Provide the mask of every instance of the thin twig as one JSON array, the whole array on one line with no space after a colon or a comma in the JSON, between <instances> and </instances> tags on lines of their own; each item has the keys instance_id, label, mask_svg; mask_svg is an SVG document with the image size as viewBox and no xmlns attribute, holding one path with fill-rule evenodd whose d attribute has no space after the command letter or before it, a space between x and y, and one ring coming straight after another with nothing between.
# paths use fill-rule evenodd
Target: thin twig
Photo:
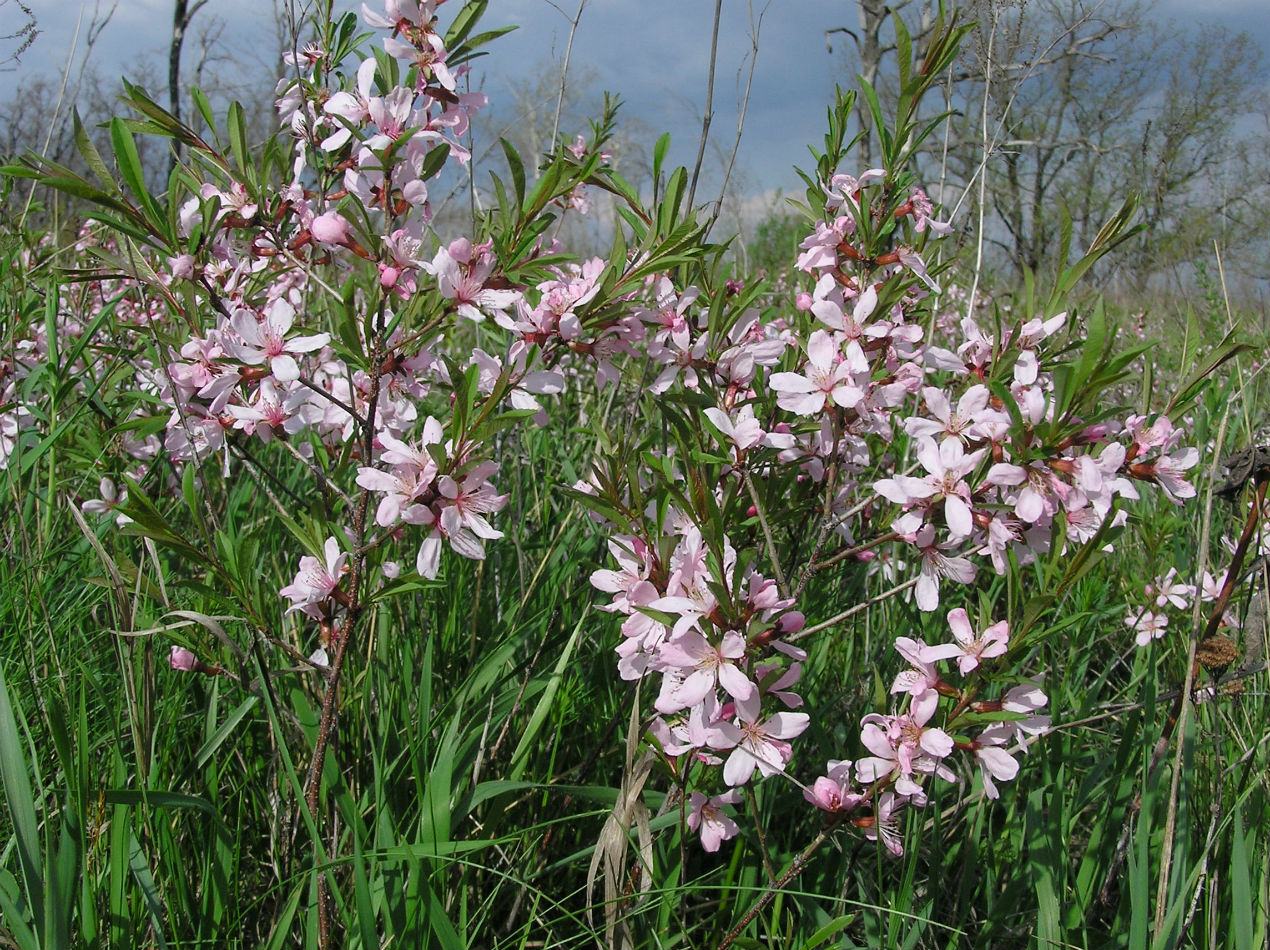
<instances>
[{"instance_id":1,"label":"thin twig","mask_svg":"<svg viewBox=\"0 0 1270 950\"><path fill-rule=\"evenodd\" d=\"M810 844L792 860L789 867L742 917L736 926L730 931L719 945L717 950L725 950L739 937L742 932L753 920L775 897L791 881L803 870L813 854L828 838L827 832L822 830Z\"/></svg>"},{"instance_id":2,"label":"thin twig","mask_svg":"<svg viewBox=\"0 0 1270 950\"><path fill-rule=\"evenodd\" d=\"M712 110L714 81L717 61L718 36L721 17L722 0L716 0L713 22L711 47L709 56L707 84L701 135L687 200L687 209L692 209L700 172L704 161L705 148L709 137L709 131L713 116ZM783 595L788 596L787 592Z\"/></svg>"},{"instance_id":3,"label":"thin twig","mask_svg":"<svg viewBox=\"0 0 1270 950\"><path fill-rule=\"evenodd\" d=\"M755 507L777 584L782 597L786 599L790 598L790 592L783 573L773 537L765 514L764 507L755 487L749 472L745 470L742 475Z\"/></svg>"},{"instance_id":4,"label":"thin twig","mask_svg":"<svg viewBox=\"0 0 1270 950\"><path fill-rule=\"evenodd\" d=\"M329 743L337 727L339 685L348 648L362 614L361 591L366 559L364 555L352 559L349 578L350 598L345 621L336 638L335 655L331 663L309 770L306 779L305 802L315 823L319 822L319 805L322 772ZM365 458L372 458L375 433L375 414L382 379L385 299L381 299L370 342L370 383L366 418L361 421L362 450ZM319 943L322 950L330 950L334 938L329 881L325 874L318 876ZM362 488L353 517L353 549L360 549L364 544L371 491ZM332 853L337 850L336 829L332 828Z\"/></svg>"},{"instance_id":5,"label":"thin twig","mask_svg":"<svg viewBox=\"0 0 1270 950\"><path fill-rule=\"evenodd\" d=\"M335 405L349 414L358 425L365 427L368 420L359 415L355 409L328 391L319 386L312 380L302 374L297 378L297 382L319 395L325 398ZM376 374L380 367L376 366Z\"/></svg>"},{"instance_id":6,"label":"thin twig","mask_svg":"<svg viewBox=\"0 0 1270 950\"><path fill-rule=\"evenodd\" d=\"M743 96L738 115L736 133L731 151L725 167L723 178L710 220L711 226L717 220L722 208L731 174L739 148L748 111L748 105L759 52L759 36L761 32L762 21L771 0L755 20L752 1L749 5L750 20L751 52L750 63Z\"/></svg>"},{"instance_id":7,"label":"thin twig","mask_svg":"<svg viewBox=\"0 0 1270 950\"><path fill-rule=\"evenodd\" d=\"M579 0L577 11L570 25L570 30L563 63L561 68L556 107L553 119L550 146L554 150L558 135L562 112L572 48L574 40L587 0Z\"/></svg>"},{"instance_id":8,"label":"thin twig","mask_svg":"<svg viewBox=\"0 0 1270 950\"><path fill-rule=\"evenodd\" d=\"M890 532L870 541L836 553L823 561L809 564L808 571L813 573L822 570L851 557L856 556L872 548L884 543L898 539L900 535L895 532Z\"/></svg>"},{"instance_id":9,"label":"thin twig","mask_svg":"<svg viewBox=\"0 0 1270 950\"><path fill-rule=\"evenodd\" d=\"M787 642L793 642L814 634L837 624L883 601L916 585L921 580L920 576L908 580L868 600L862 602L819 624L804 629L783 639Z\"/></svg>"}]
</instances>

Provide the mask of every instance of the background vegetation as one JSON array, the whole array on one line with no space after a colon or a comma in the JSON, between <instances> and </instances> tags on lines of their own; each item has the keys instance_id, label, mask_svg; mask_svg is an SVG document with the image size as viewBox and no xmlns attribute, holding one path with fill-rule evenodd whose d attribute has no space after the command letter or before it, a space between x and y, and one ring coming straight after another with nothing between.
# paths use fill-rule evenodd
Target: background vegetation
<instances>
[{"instance_id":1,"label":"background vegetation","mask_svg":"<svg viewBox=\"0 0 1270 950\"><path fill-rule=\"evenodd\" d=\"M216 461L180 468L158 456L145 475L167 543L81 510L121 459L121 442L161 432L163 420L127 387L141 354L161 361L163 341L125 332L151 298L76 244L85 204L6 176L0 249L0 381L27 357L32 327L47 327L48 350L19 393L39 418L7 436L0 538L0 742L0 942L14 946L317 946L319 876L330 882L341 940L350 946L565 947L590 945L843 947L1122 946L1246 948L1264 945L1270 922L1270 718L1264 656L1270 551L1259 524L1232 599L1240 656L1192 682L1206 605L1175 612L1169 636L1138 650L1123 617L1151 600L1144 586L1174 570L1191 584L1227 568L1249 496L1217 497L1235 451L1266 444L1266 213L1264 153L1239 106L1255 94L1250 48L1198 35L1166 50L1142 10L1035 5L968 10L977 24L947 85L948 130L916 159L949 211L976 223L964 245L944 251L942 313L988 318L1025 306L1027 284L1060 272L1065 226L1083 248L1129 190L1144 190L1143 229L1098 267L1083 294L1105 293L1118 349L1142 337L1154 344L1107 396L1127 405L1162 404L1233 332L1250 345L1198 386L1184 424L1202 459L1192 475L1199 497L1179 508L1155 493L1132 507L1112 553L1061 591L1036 654L1055 722L996 801L933 784L931 806L908 814L901 858L841 833L803 858L823 819L786 785L759 783L748 794L740 835L718 855L701 852L661 772L633 791L646 810L646 840L627 823L623 878L605 883L592 864L612 813L630 809L637 690L614 674L617 622L597 611L590 573L609 564L604 535L567 489L593 469L596 431L659 432L666 418L645 402L624 405L596 385L576 384L550 406L552 426L509 429L496 443L510 500L484 562L449 557L440 582L383 603L365 626L341 698L340 728L324 767L322 835L302 796L321 715L323 682L311 667L269 668L252 622L226 609L225 590L281 624L277 587L295 572L295 543L264 496L303 500L312 487L303 470L240 468L219 479ZM802 739L792 771L804 783L854 742L861 716L887 707L897 630L939 642L946 621L893 596L809 640L805 700L822 714ZM82 175L91 173L57 90L33 81L8 106L8 153L30 148ZM807 223L779 213L750 224L719 264L731 278L765 274L779 295ZM798 605L813 625L878 592L856 564L818 581ZM865 3L854 39L882 99L893 96L892 27ZM1053 579L1043 563L985 583L983 597L1018 608ZM172 644L225 660L230 642L249 645L230 676L181 675L167 666ZM659 180L636 128L615 146L635 185ZM1188 95L1154 99L1159 74L1143 64L1148 49L1186 73ZM168 181L168 143L157 139L137 155L145 182ZM269 97L247 101L243 120L253 144L272 134ZM600 213L561 240L608 247L612 233ZM1119 112L1097 95L1110 71L1135 89ZM313 647L294 616L282 626L300 659ZM515 144L528 157L550 149L548 136ZM114 107L80 97L81 113L107 117ZM76 334L55 331L67 313L80 321ZM785 525L781 543L798 546L798 525Z\"/></svg>"}]
</instances>

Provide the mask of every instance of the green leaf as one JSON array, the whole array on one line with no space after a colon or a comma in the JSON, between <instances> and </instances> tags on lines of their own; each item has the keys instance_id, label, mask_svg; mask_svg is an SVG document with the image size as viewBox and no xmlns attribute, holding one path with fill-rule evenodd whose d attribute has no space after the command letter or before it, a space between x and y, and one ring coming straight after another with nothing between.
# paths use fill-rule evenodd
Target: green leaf
<instances>
[{"instance_id":1,"label":"green leaf","mask_svg":"<svg viewBox=\"0 0 1270 950\"><path fill-rule=\"evenodd\" d=\"M152 932L159 948L167 948L167 943L163 936L165 928L164 909L147 860L141 845L134 832L128 830L128 867L141 892L151 919Z\"/></svg>"},{"instance_id":2,"label":"green leaf","mask_svg":"<svg viewBox=\"0 0 1270 950\"><path fill-rule=\"evenodd\" d=\"M3 670L0 666L0 776L3 782L6 803L28 903L33 920L42 923L44 919L45 887L42 868L40 836L36 819L35 798L22 741Z\"/></svg>"},{"instance_id":3,"label":"green leaf","mask_svg":"<svg viewBox=\"0 0 1270 950\"><path fill-rule=\"evenodd\" d=\"M125 475L124 480L128 489L128 501L119 509L133 519L134 524L124 526L123 533L143 536L182 552L200 563L214 566L207 556L199 549L190 543L172 527L149 499L144 494L139 484Z\"/></svg>"},{"instance_id":4,"label":"green leaf","mask_svg":"<svg viewBox=\"0 0 1270 950\"><path fill-rule=\"evenodd\" d=\"M73 114L73 127L76 146L89 168L105 188L113 193L118 193L118 188L98 150L84 128L77 110Z\"/></svg>"},{"instance_id":5,"label":"green leaf","mask_svg":"<svg viewBox=\"0 0 1270 950\"><path fill-rule=\"evenodd\" d=\"M566 669L572 661L572 657L581 637L588 611L584 609L573 632L561 653L544 689L513 753L508 773L510 781L516 781L521 778L528 760L529 753L551 710L551 706L560 687Z\"/></svg>"},{"instance_id":6,"label":"green leaf","mask_svg":"<svg viewBox=\"0 0 1270 950\"><path fill-rule=\"evenodd\" d=\"M365 601L368 605L372 603L386 601L401 595L426 590L432 590L448 586L445 581L438 579L431 579L418 575L408 575L388 582L367 596Z\"/></svg>"},{"instance_id":7,"label":"green leaf","mask_svg":"<svg viewBox=\"0 0 1270 950\"><path fill-rule=\"evenodd\" d=\"M899 86L901 90L905 89L910 85L913 54L912 40L898 12L892 14L892 21L895 32L895 38L896 58L900 73L900 79Z\"/></svg>"},{"instance_id":8,"label":"green leaf","mask_svg":"<svg viewBox=\"0 0 1270 950\"><path fill-rule=\"evenodd\" d=\"M419 175L420 180L426 181L436 176L444 166L450 152L450 145L443 143L428 152L423 161Z\"/></svg>"},{"instance_id":9,"label":"green leaf","mask_svg":"<svg viewBox=\"0 0 1270 950\"><path fill-rule=\"evenodd\" d=\"M661 171L670 143L669 133L663 133L657 140L654 146L653 156L652 173L654 192L654 201L656 201L658 192L661 186Z\"/></svg>"},{"instance_id":10,"label":"green leaf","mask_svg":"<svg viewBox=\"0 0 1270 950\"><path fill-rule=\"evenodd\" d=\"M208 130L213 130L215 127L215 120L214 113L208 99L201 89L197 87L191 87L189 91L191 98L200 114Z\"/></svg>"},{"instance_id":11,"label":"green leaf","mask_svg":"<svg viewBox=\"0 0 1270 950\"><path fill-rule=\"evenodd\" d=\"M243 108L239 102L235 101L230 104L227 120L229 139L232 153L238 166L244 173L251 167L249 161L250 153L248 147L245 118Z\"/></svg>"},{"instance_id":12,"label":"green leaf","mask_svg":"<svg viewBox=\"0 0 1270 950\"><path fill-rule=\"evenodd\" d=\"M1237 342L1234 338L1234 331L1230 330L1223 338L1200 366L1191 371L1182 382L1162 413L1171 416L1176 408L1187 405L1201 390L1211 375L1224 363L1245 352L1257 352L1249 343Z\"/></svg>"},{"instance_id":13,"label":"green leaf","mask_svg":"<svg viewBox=\"0 0 1270 950\"><path fill-rule=\"evenodd\" d=\"M483 52L476 52L479 48L487 45L491 42L518 29L518 25L510 25L472 35L462 46L457 48L447 47L451 52L447 57L447 64L453 67L458 66L487 54Z\"/></svg>"},{"instance_id":14,"label":"green leaf","mask_svg":"<svg viewBox=\"0 0 1270 950\"><path fill-rule=\"evenodd\" d=\"M144 178L141 161L134 137L122 119L116 117L111 120L110 127L111 137L117 166L121 175L145 212L148 223L162 228L162 218L154 201L147 188Z\"/></svg>"},{"instance_id":15,"label":"green leaf","mask_svg":"<svg viewBox=\"0 0 1270 950\"><path fill-rule=\"evenodd\" d=\"M195 760L197 767L201 769L215 755L229 735L235 731L244 717L258 702L257 697L249 695L230 715L203 744L196 753Z\"/></svg>"},{"instance_id":16,"label":"green leaf","mask_svg":"<svg viewBox=\"0 0 1270 950\"><path fill-rule=\"evenodd\" d=\"M834 937L850 926L857 918L857 914L850 914L835 918L812 934L803 945L804 950L814 950Z\"/></svg>"},{"instance_id":17,"label":"green leaf","mask_svg":"<svg viewBox=\"0 0 1270 950\"><path fill-rule=\"evenodd\" d=\"M161 808L190 808L201 811L213 818L219 820L219 813L215 806L205 798L181 793L156 791L146 791L134 789L109 789L104 792L104 799L107 803L126 806L140 805Z\"/></svg>"},{"instance_id":18,"label":"green leaf","mask_svg":"<svg viewBox=\"0 0 1270 950\"><path fill-rule=\"evenodd\" d=\"M525 195L525 185L526 179L524 165L520 155L511 143L503 137L499 141L507 160L517 207L523 207Z\"/></svg>"},{"instance_id":19,"label":"green leaf","mask_svg":"<svg viewBox=\"0 0 1270 950\"><path fill-rule=\"evenodd\" d=\"M473 0L463 6L456 15L444 37L444 45L447 50L452 50L459 46L469 34L486 11L488 4L488 0Z\"/></svg>"},{"instance_id":20,"label":"green leaf","mask_svg":"<svg viewBox=\"0 0 1270 950\"><path fill-rule=\"evenodd\" d=\"M1243 824L1241 808L1237 807L1233 810L1233 827L1230 840L1230 857L1228 878L1230 890L1232 924L1227 946L1234 948L1253 947L1257 945L1254 919L1256 915L1254 893L1251 881L1253 870L1258 866L1255 857L1256 849L1248 847L1250 835L1246 833Z\"/></svg>"}]
</instances>

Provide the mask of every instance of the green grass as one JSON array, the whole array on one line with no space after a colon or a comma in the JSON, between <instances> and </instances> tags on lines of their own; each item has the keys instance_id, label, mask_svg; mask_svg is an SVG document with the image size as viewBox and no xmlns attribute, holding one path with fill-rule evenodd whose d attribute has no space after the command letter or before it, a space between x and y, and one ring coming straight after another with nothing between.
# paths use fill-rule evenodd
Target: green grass
<instances>
[{"instance_id":1,"label":"green grass","mask_svg":"<svg viewBox=\"0 0 1270 950\"><path fill-rule=\"evenodd\" d=\"M560 490L587 464L580 441L533 428L508 439L503 450L516 457L514 538L493 546L487 562L446 561L444 583L386 603L367 625L342 696L339 739L327 763L324 806L337 816L339 848L330 855L317 846L299 795L318 717L319 681L309 672L273 673L255 696L227 679L174 675L165 665L172 641L227 659L213 627L249 645L251 625L228 616L204 569L103 523L83 530L71 513L73 493L93 491L84 466L111 438L85 398L52 368L39 383L59 438L31 441L5 476L5 555L0 558L0 628L4 636L0 723L5 805L0 896L5 939L18 946L288 946L316 940L314 870L329 875L349 945L574 947L605 938L604 883L587 881L593 850L619 791L632 692L611 672L616 623L590 608L589 572L605 562L601 539ZM1155 773L1147 770L1186 664L1182 637L1144 653L1128 649L1120 618L1144 578L1197 563L1203 504L1179 509L1160 501L1136 508L1116 554L1070 588L1046 621L1069 626L1037 649L1058 728L1038 742L1000 801L960 805L955 787L909 818L907 854L894 861L853 835L837 833L748 927L737 946L1044 947L1252 947L1265 938L1269 887L1265 673L1248 680L1244 694L1189 708ZM818 821L787 782L758 786L739 840L715 858L684 838L665 777L656 768L645 785L651 867L639 869L635 832L612 910L637 946L716 946L766 888L765 862L779 872L817 832ZM799 746L795 773L809 780L817 762L852 746L854 727L896 665L886 654L888 631L929 622L892 600L810 643L808 701L823 714ZM240 478L198 502L231 537L245 563L229 570L261 612L278 611L265 577L285 576L291 541L264 519L253 482ZM1210 437L1228 405L1227 439L1257 423L1234 372L1199 407L1193 429ZM807 599L811 620L840 610L853 582L846 573ZM183 536L200 545L195 516L179 497L160 502ZM1223 564L1216 537L1237 531L1236 516L1215 505L1208 563ZM257 648L235 670L244 682L261 675ZM1041 570L1019 576L1024 588L1043 582Z\"/></svg>"},{"instance_id":2,"label":"green grass","mask_svg":"<svg viewBox=\"0 0 1270 950\"><path fill-rule=\"evenodd\" d=\"M131 486L135 530L78 511L102 474L128 468L121 440L162 431L161 403L132 385L139 355L171 342L123 325L124 285L111 281L71 283L42 262L28 270L16 236L0 239L0 367L38 325L54 344L17 390L34 419L0 477L0 788L0 947L287 947L319 944L319 883L330 890L340 945L461 948L682 947L1186 947L1241 950L1265 944L1270 906L1270 717L1264 664L1233 693L1196 705L1174 703L1190 669L1191 618L1175 617L1168 638L1136 651L1122 618L1146 599L1142 586L1174 567L1188 580L1225 568L1243 511L1209 498L1219 458L1265 425L1266 377L1247 352L1224 365L1190 411L1187 440L1203 449L1195 501L1180 508L1153 493L1131 507L1112 554L1050 555L967 589L945 588L947 605L1007 616L1029 628L1016 668L1043 671L1055 729L1037 740L997 802L982 797L975 769L960 771L957 784L929 783L930 806L904 812L906 853L898 860L848 826L828 829L800 792L829 758L858 757L860 717L889 709L896 634L944 639L946 609L929 616L895 596L806 640L804 693L813 723L797 742L790 777L757 784L737 811L742 833L712 856L686 827L677 779L640 744L653 693L620 680L614 666L620 619L598 609L591 571L610 566L604 535L567 489L589 473L600 436L627 450L637 436L662 449L685 401L664 411L577 378L549 408L549 426L521 425L498 434L499 488L512 496L484 562L445 556L441 577L372 601L357 628L339 690L337 727L323 766L315 818L304 801L326 683L303 659L318 645L315 624L284 614L278 588L330 532L332 503L300 465L236 457L226 478L217 459L178 468L158 457ZM1228 327L1225 311L1176 312L1166 304L1150 319L1187 329L1106 395L1128 405L1157 408L1214 352ZM818 575L797 604L813 625L880 592L859 563L847 560ZM770 486L765 503L783 550L809 548L813 526ZM698 236L671 202L656 220L676 267ZM224 667L222 676L175 673L167 664L173 644ZM1234 604L1248 626L1265 571L1241 582ZM737 548L766 553L757 519L741 519ZM94 315L82 336L56 333L58 314Z\"/></svg>"}]
</instances>

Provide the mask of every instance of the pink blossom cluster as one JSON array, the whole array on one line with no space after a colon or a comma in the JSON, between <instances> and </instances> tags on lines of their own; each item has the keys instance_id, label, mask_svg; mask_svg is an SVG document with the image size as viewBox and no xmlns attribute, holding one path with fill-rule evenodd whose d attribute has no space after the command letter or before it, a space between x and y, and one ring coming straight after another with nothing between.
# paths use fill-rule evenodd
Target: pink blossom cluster
<instances>
[{"instance_id":1,"label":"pink blossom cluster","mask_svg":"<svg viewBox=\"0 0 1270 950\"><path fill-rule=\"evenodd\" d=\"M357 485L382 496L375 512L375 524L391 531L402 525L420 526L426 531L416 559L416 571L427 579L437 577L443 541L458 555L479 561L485 558L484 541L502 537L502 532L492 527L486 516L496 512L506 505L509 496L497 494L488 477L498 471L496 462L467 460L451 441L441 445L443 430L436 418L426 419L419 441L408 443L382 432L377 440L383 449L378 460L384 468L363 466L358 469Z\"/></svg>"},{"instance_id":2,"label":"pink blossom cluster","mask_svg":"<svg viewBox=\"0 0 1270 950\"><path fill-rule=\"evenodd\" d=\"M136 333L110 343L128 347L137 387L167 415L162 438L124 436L124 450L136 461L151 460L162 450L177 467L219 456L226 475L239 460L259 466L250 443L285 447L347 503L358 488L377 503L369 530L359 539L349 525L326 541L324 557L303 556L295 579L279 591L291 609L328 626L354 595L342 581L351 558L413 544L417 572L436 578L444 546L466 558L483 559L485 542L502 536L490 520L507 502L490 483L497 470L482 439L427 413L454 402L461 387L484 417L501 408L546 421L538 396L561 392L565 376L539 365L538 349L513 328L512 344L501 356L456 340L457 357L448 355L446 325L455 317L516 327L516 315L551 312L569 327L567 296L575 307L595 297L594 271L530 291L534 306L502 276L490 241L438 241L430 234L425 169L435 175L439 159L464 163L469 155L460 143L484 96L456 91L464 68L452 68L437 23L437 2L386 0L382 12L363 7L364 22L381 32L387 57L364 57L349 82L327 51L313 44L288 59L298 72L279 86L278 111L294 135L293 179L279 188L229 177L230 163L215 153L200 167L223 174L207 181L178 210L179 253L147 262L156 275L145 288L133 280L94 283L101 307L111 293L118 326ZM43 324L15 349L20 360L0 367L0 467L36 416L17 397L15 386L48 350ZM103 478L99 498L83 502L86 513L113 515L126 524L127 491ZM379 280L342 301L328 280L373 267ZM353 311L338 339L328 330L331 296ZM110 245L111 237L85 231L80 245ZM80 332L71 317L59 314L58 335ZM375 557L384 578L396 575L396 561Z\"/></svg>"},{"instance_id":3,"label":"pink blossom cluster","mask_svg":"<svg viewBox=\"0 0 1270 950\"><path fill-rule=\"evenodd\" d=\"M821 488L827 498L827 523L858 558L900 580L915 564L915 603L924 612L939 608L942 582L973 583L983 562L999 574L1048 552L1058 518L1065 527L1065 545L1083 546L1124 518L1118 501L1138 498L1137 483L1155 483L1175 503L1195 494L1184 475L1199 460L1196 450L1179 447L1181 433L1166 416L1085 422L1060 406L1050 351L1069 315L1036 316L992 331L966 316L946 346L927 336L923 318L940 287L925 260L927 242L949 232L919 188L900 201L889 193L883 170L873 169L858 177L836 175L826 185L826 216L803 243L797 265L812 283L796 296L794 309L746 307L734 312L700 287L676 285L669 274L654 277L611 346L651 363L644 386L652 395L684 394L727 457L715 493L721 504L746 481L787 478ZM616 598L606 609L625 614L617 668L624 679L659 676L652 737L682 777L689 773L681 760L722 768L723 783L733 788L754 776L784 773L793 726L774 720L762 755L736 752L737 729L767 723L754 698L776 705L750 670L756 659L754 633L728 624L738 613L729 547L717 551L708 583L697 581L705 524L677 525L667 541L661 508L620 528L609 547L620 569L596 572L591 582ZM1046 698L1036 687L1018 687L994 708L1009 715L972 738L956 739L934 724L942 694L957 703L983 702L941 679L933 663L955 657L962 676L1006 650L1008 632L1004 622L975 635L963 610L949 615L957 644L934 648L900 636L895 646L915 667L899 681L912 696L907 713L866 719L861 741L871 754L854 765L842 759L821 782L818 803L839 802L831 811L870 804L875 828L886 826L895 807L922 803L921 776L953 777L944 761L961 742L983 767L986 794L1018 770L1008 746L1022 735L1007 719L1033 719ZM712 849L728 836L725 797L692 797L704 842ZM889 216L904 225L885 248L876 244L877 220ZM786 654L781 691L801 673L801 655ZM870 789L852 790L851 775Z\"/></svg>"},{"instance_id":4,"label":"pink blossom cluster","mask_svg":"<svg viewBox=\"0 0 1270 950\"><path fill-rule=\"evenodd\" d=\"M741 283L648 262L650 241L621 259L566 262L539 230L512 249L496 235L441 241L432 231L427 180L446 163L470 159L462 141L484 96L462 92L435 14L442 0L385 0L382 12L363 7L364 23L381 33L384 56L360 56L350 77L315 44L289 57L296 73L278 86L277 110L295 139L289 181L278 187L237 180L221 155L177 216L182 247L159 263L142 296L134 282L113 306L136 335L136 386L163 419L162 449L176 468L219 457L226 473L264 445L307 466L332 505L331 533L278 592L294 612L322 626L324 646L359 601L355 586L397 576L396 550L411 551L419 576L438 578L443 551L480 561L509 497L496 489L495 422L546 419L541 397L561 394L569 381L627 387L680 414L697 441L648 449L621 477L636 484L581 487L626 514L607 542L616 567L593 572L592 585L613 599L601 608L622 617L617 673L656 690L647 734L687 795L688 825L712 852L740 831L728 812L748 782L790 773L795 741L812 722L796 692L808 656L796 643L806 624L795 604L806 581L835 558L913 589L922 612L940 607L943 583L971 584L986 564L999 575L1048 551L1053 539L1076 548L1098 539L1145 482L1178 503L1196 494L1186 478L1199 459L1167 416L1079 419L1063 400L1054 342L1068 314L953 313L934 242L951 232L924 191L880 169L827 176L816 221L775 298ZM930 778L955 781L954 753L970 753L988 798L1018 773L1017 753L1048 726L1045 695L1033 680L981 699L995 684L983 672L1012 648L1006 620L977 631L963 608L947 614L953 642L933 645L898 635L893 646L910 665L891 687L908 698L902 711L862 718L857 759L834 759L806 791L807 800L899 853L901 809L925 805ZM18 396L24 375L51 351L42 327L0 366L0 468L39 414ZM766 516L821 522L822 536L792 584ZM1169 575L1151 585L1152 607L1132 622L1140 644L1163 632L1162 609L1196 593ZM126 492L106 478L84 511L126 519ZM156 457L161 443L151 434L124 443L132 464ZM556 194L552 208L585 211L584 181ZM565 148L580 166L607 155L581 138ZM188 649L173 648L173 669L209 671ZM158 358L141 352L151 337L161 340ZM58 333L84 330L59 314ZM789 510L765 512L763 494ZM371 279L337 287L360 269Z\"/></svg>"},{"instance_id":5,"label":"pink blossom cluster","mask_svg":"<svg viewBox=\"0 0 1270 950\"><path fill-rule=\"evenodd\" d=\"M1025 564L1048 549L1055 519L1061 514L1070 543L1087 543L1114 514L1117 498L1137 499L1136 481L1156 484L1175 502L1194 495L1185 474L1198 461L1198 450L1178 447L1181 432L1164 416L1085 424L1073 417L1055 418L1054 376L1042 363L1047 343L1067 322L1067 314L1034 318L994 335L967 316L953 348L936 345L912 317L934 284L919 254L907 246L871 257L853 241L860 215L870 215L869 199L883 200L880 169L855 177L837 175L827 187L829 220L817 224L798 261L815 283L797 302L810 325L787 313L747 309L722 334L709 325L710 302L696 286L677 289L668 276L657 277L650 289L653 305L632 310L642 329L625 325L612 348L641 353L660 370L646 389L657 396L676 386L715 400L703 413L740 461L748 450L770 448L766 464L795 465L814 483L833 471L837 533L850 542L860 534L852 520L880 509L862 504L872 494L898 508L890 529L920 567L915 600L924 611L937 609L941 582L972 583L983 559L1000 575L1012 557ZM915 218L914 229L931 237L947 231L928 218L929 200L916 190L893 214ZM869 480L866 473L881 464L895 474Z\"/></svg>"},{"instance_id":6,"label":"pink blossom cluster","mask_svg":"<svg viewBox=\"0 0 1270 950\"><path fill-rule=\"evenodd\" d=\"M790 743L808 727L809 716L796 710L804 703L792 690L800 678L805 653L782 638L801 629L804 622L790 598L781 598L773 581L737 565L737 551L725 540L713 551L698 528L672 512L667 515L668 531L650 542L635 536L619 536L608 543L619 568L595 571L592 585L614 597L603 609L623 616L621 645L617 648L619 673L625 680L655 679L659 687L649 732L672 769L685 778L704 769L715 773L732 790L759 776L783 774L794 752ZM694 796L692 825L700 828L705 847L712 851L735 832L735 825L721 816L720 807L736 800L731 792L716 797Z\"/></svg>"},{"instance_id":7,"label":"pink blossom cluster","mask_svg":"<svg viewBox=\"0 0 1270 950\"><path fill-rule=\"evenodd\" d=\"M1013 780L1020 769L1015 755L1026 750L1029 739L1048 730L1049 717L1038 712L1049 702L1036 682L1015 685L998 700L976 700L974 690L949 681L936 664L953 659L963 680L985 661L1005 655L1009 647L1009 625L1003 620L976 632L965 610L957 607L947 617L955 642L929 645L917 638L897 637L894 647L910 665L895 678L890 693L908 694L907 711L888 715L869 713L861 722L860 743L869 754L855 761L830 760L827 771L803 792L807 801L833 816L863 829L870 840L879 840L895 855L903 854L903 841L898 819L903 807L923 807L928 800L923 784L932 776L952 783L957 777L950 764L955 753L970 754L980 771L984 796L995 800L999 795L995 782ZM958 715L968 711L995 719L972 736L959 737L971 727L958 728Z\"/></svg>"},{"instance_id":8,"label":"pink blossom cluster","mask_svg":"<svg viewBox=\"0 0 1270 950\"><path fill-rule=\"evenodd\" d=\"M1216 602L1227 579L1226 571L1216 574L1204 570L1200 584L1189 584L1180 579L1176 568L1171 567L1164 575L1154 579L1142 587L1146 599L1137 606L1130 609L1124 617L1124 624L1134 636L1137 647L1146 647L1156 640L1162 639L1168 632L1170 617L1184 616L1184 623L1190 625L1189 616L1197 596L1202 604ZM1235 631L1241 626L1237 614L1228 607L1222 614L1221 624Z\"/></svg>"},{"instance_id":9,"label":"pink blossom cluster","mask_svg":"<svg viewBox=\"0 0 1270 950\"><path fill-rule=\"evenodd\" d=\"M405 69L405 82L396 85L380 73L378 60L372 55L361 62L351 89L330 90L331 70L325 51L312 46L294 64L309 71L278 83L277 110L297 140L294 174L298 180L309 163L324 167L337 158L343 169L343 189L369 210L376 209L389 216L417 209L425 221L429 215L427 186L421 173L431 150L444 146L454 160L465 163L471 157L462 143L472 114L487 103L483 93L458 92L458 82L466 68L450 69L443 38L437 31L436 8L445 0L387 0L382 14L363 4L363 18L370 27L390 32L382 41L385 52ZM344 231L335 223L325 243L344 244Z\"/></svg>"}]
</instances>

